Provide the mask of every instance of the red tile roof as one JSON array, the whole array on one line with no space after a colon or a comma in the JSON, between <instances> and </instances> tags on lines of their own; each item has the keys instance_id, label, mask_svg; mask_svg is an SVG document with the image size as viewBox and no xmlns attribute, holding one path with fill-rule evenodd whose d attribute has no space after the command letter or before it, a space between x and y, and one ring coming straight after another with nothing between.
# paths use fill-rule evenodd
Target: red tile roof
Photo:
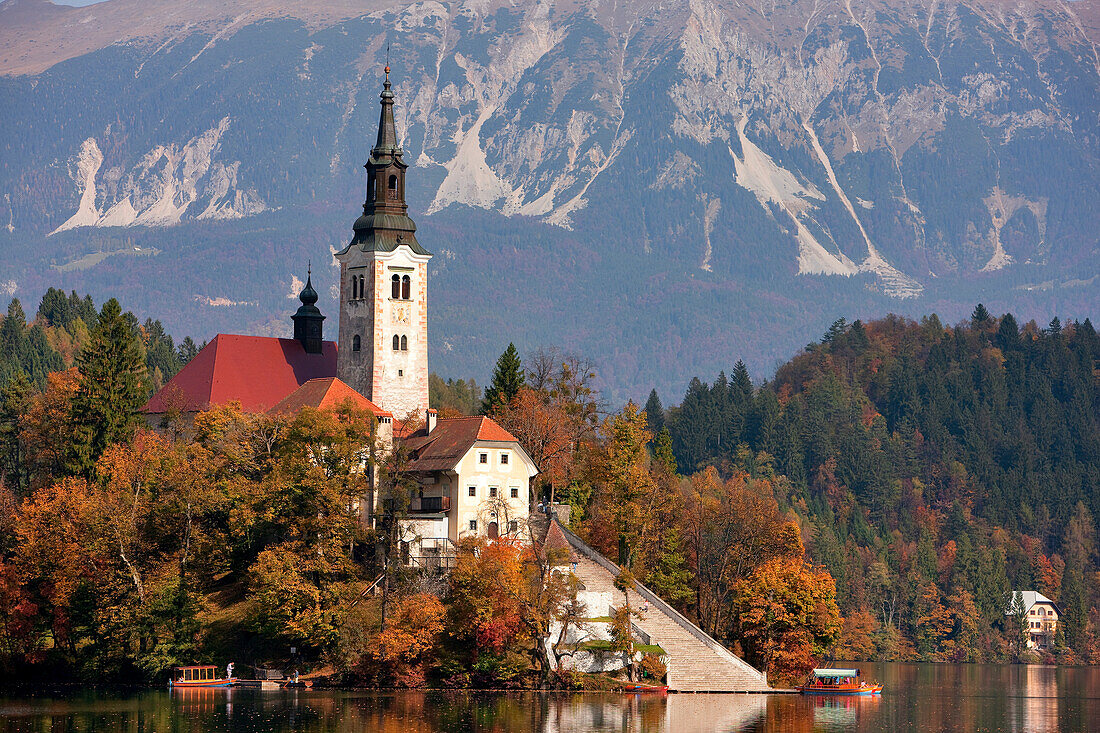
<instances>
[{"instance_id":1,"label":"red tile roof","mask_svg":"<svg viewBox=\"0 0 1100 733\"><path fill-rule=\"evenodd\" d=\"M518 442L514 436L490 418L483 416L439 419L430 436L423 428L409 436L405 442L412 455L408 469L414 471L426 471L451 470L477 441L510 442Z\"/></svg>"},{"instance_id":2,"label":"red tile roof","mask_svg":"<svg viewBox=\"0 0 1100 733\"><path fill-rule=\"evenodd\" d=\"M561 527L556 520L551 520L546 535L539 548L539 555L545 560L549 553L553 552L556 558L567 562L573 562L579 559L562 531Z\"/></svg>"},{"instance_id":3,"label":"red tile roof","mask_svg":"<svg viewBox=\"0 0 1100 733\"><path fill-rule=\"evenodd\" d=\"M143 409L146 413L162 413L172 407L188 412L208 409L212 406L238 401L246 411L255 412L267 411L311 379L336 376L336 342L324 342L321 354L307 354L299 341L293 339L219 334L198 353L185 367L151 398Z\"/></svg>"},{"instance_id":4,"label":"red tile roof","mask_svg":"<svg viewBox=\"0 0 1100 733\"><path fill-rule=\"evenodd\" d=\"M269 413L283 415L296 413L304 407L312 407L318 409L334 409L349 399L358 407L369 411L377 417L392 417L392 413L383 410L341 380L335 377L312 378L283 399L271 409Z\"/></svg>"}]
</instances>

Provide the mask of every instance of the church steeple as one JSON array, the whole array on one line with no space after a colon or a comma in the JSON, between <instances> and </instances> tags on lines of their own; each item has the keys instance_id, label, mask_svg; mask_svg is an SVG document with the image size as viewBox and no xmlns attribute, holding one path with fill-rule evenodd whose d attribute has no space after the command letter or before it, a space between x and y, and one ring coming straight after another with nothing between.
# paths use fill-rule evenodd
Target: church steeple
<instances>
[{"instance_id":1,"label":"church steeple","mask_svg":"<svg viewBox=\"0 0 1100 733\"><path fill-rule=\"evenodd\" d=\"M299 298L302 304L292 318L294 325L294 339L302 343L305 352L311 354L321 354L323 347L323 322L326 318L315 305L318 299L318 295L311 285L311 265L307 270L307 282L300 294Z\"/></svg>"},{"instance_id":2,"label":"church steeple","mask_svg":"<svg viewBox=\"0 0 1100 733\"><path fill-rule=\"evenodd\" d=\"M362 215L355 221L353 239L335 255L341 266L339 332L337 376L364 396L403 419L408 414L423 416L428 406L428 357L427 352L428 264L432 256L416 239L416 226L409 217L405 194L405 178L407 170L395 125L395 99L387 65L381 96L381 109L376 140L366 164L367 192Z\"/></svg>"},{"instance_id":3,"label":"church steeple","mask_svg":"<svg viewBox=\"0 0 1100 733\"><path fill-rule=\"evenodd\" d=\"M403 151L398 142L394 114L394 96L387 66L381 99L381 108L376 142L365 165L367 172L367 194L362 214L353 225L354 235L348 248L357 246L363 251L389 252L402 244L408 245L416 254L430 255L415 239L416 226L408 215L405 187L407 165L403 159Z\"/></svg>"},{"instance_id":4,"label":"church steeple","mask_svg":"<svg viewBox=\"0 0 1100 733\"><path fill-rule=\"evenodd\" d=\"M372 151L372 156L387 154L393 155L399 160L404 152L398 147L393 112L394 96L391 90L391 83L389 79L390 67L385 66L385 79L381 96L382 106L376 143Z\"/></svg>"}]
</instances>

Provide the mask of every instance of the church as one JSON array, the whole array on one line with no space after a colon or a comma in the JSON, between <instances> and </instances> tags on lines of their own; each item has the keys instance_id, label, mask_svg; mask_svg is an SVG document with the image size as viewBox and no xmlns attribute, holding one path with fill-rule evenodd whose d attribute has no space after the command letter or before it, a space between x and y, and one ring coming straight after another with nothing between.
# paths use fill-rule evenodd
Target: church
<instances>
[{"instance_id":1,"label":"church","mask_svg":"<svg viewBox=\"0 0 1100 733\"><path fill-rule=\"evenodd\" d=\"M286 416L304 408L330 409L349 400L374 415L382 443L403 442L409 453L407 470L420 486L410 508L402 550L409 564L438 565L462 536L528 538L529 481L539 470L515 437L487 416L440 418L429 406L427 321L429 252L418 240L404 195L407 170L394 123L394 96L386 67L377 137L366 164L366 199L350 240L335 256L340 265L338 340L324 340L324 321L309 271L293 321L293 339L218 334L144 406L147 422L158 425L167 414L190 416L215 406L238 402L244 410ZM363 507L363 520L369 522L381 506Z\"/></svg>"}]
</instances>

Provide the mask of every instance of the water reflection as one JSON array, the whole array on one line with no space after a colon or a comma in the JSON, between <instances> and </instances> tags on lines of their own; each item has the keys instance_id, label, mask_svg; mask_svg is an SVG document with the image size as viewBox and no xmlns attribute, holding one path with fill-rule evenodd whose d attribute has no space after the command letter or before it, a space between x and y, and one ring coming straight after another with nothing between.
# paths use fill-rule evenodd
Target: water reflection
<instances>
[{"instance_id":1,"label":"water reflection","mask_svg":"<svg viewBox=\"0 0 1100 733\"><path fill-rule=\"evenodd\" d=\"M1045 666L1030 665L1018 669L1020 673L1011 691L1015 705L1010 708L1010 730L1015 731L1024 731L1038 733L1049 733L1058 729L1058 691L1056 673L1058 668Z\"/></svg>"},{"instance_id":2,"label":"water reflection","mask_svg":"<svg viewBox=\"0 0 1100 733\"><path fill-rule=\"evenodd\" d=\"M284 733L288 731L476 732L535 731L546 733L677 733L753 731L808 732L812 731L953 730L1048 731L1100 730L1100 673L1096 669L1007 666L890 664L863 665L866 675L886 683L883 698L807 697L788 695L638 695L444 692L280 691L197 689L178 691L147 690L129 693L74 691L18 699L0 698L0 733L30 731L138 733L228 731Z\"/></svg>"}]
</instances>

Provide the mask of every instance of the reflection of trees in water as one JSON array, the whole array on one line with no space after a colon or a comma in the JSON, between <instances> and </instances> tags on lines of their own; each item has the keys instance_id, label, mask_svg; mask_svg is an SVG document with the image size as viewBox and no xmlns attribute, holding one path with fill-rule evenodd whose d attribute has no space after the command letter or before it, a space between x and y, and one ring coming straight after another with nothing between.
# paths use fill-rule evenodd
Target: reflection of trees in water
<instances>
[{"instance_id":1,"label":"reflection of trees in water","mask_svg":"<svg viewBox=\"0 0 1100 733\"><path fill-rule=\"evenodd\" d=\"M891 663L861 665L865 677L885 683L884 697L827 697L788 695L646 695L452 691L277 691L208 689L143 691L133 695L78 690L52 699L44 694L24 700L0 699L0 733L28 730L101 731L108 733L193 733L231 730L235 733L347 733L365 731L391 733L535 731L539 733L690 733L769 730L797 733L819 730L993 730L1006 731L1100 730L1100 670L1095 668ZM18 709L14 724L4 714Z\"/></svg>"}]
</instances>

